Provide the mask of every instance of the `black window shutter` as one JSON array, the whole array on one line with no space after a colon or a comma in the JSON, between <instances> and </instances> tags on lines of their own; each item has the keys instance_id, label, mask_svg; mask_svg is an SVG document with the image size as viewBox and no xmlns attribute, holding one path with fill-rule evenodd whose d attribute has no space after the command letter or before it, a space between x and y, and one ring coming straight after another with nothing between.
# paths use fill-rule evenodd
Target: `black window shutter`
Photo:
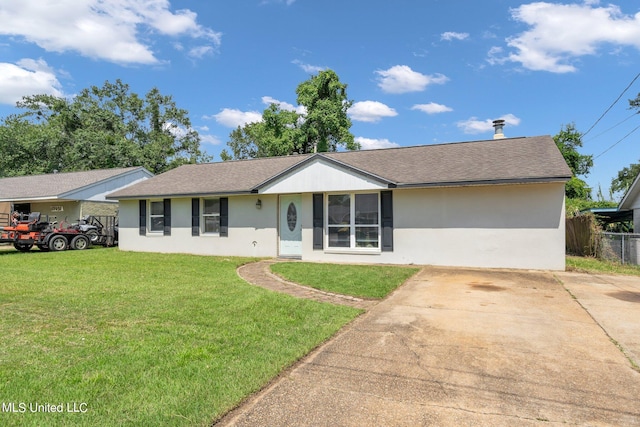
<instances>
[{"instance_id":1,"label":"black window shutter","mask_svg":"<svg viewBox=\"0 0 640 427\"><path fill-rule=\"evenodd\" d=\"M380 193L381 199L381 214L382 236L382 245L381 247L382 251L393 251L393 214L392 195L392 191L383 191Z\"/></svg>"},{"instance_id":2,"label":"black window shutter","mask_svg":"<svg viewBox=\"0 0 640 427\"><path fill-rule=\"evenodd\" d=\"M219 235L223 237L228 237L228 198L220 198L220 231Z\"/></svg>"},{"instance_id":3,"label":"black window shutter","mask_svg":"<svg viewBox=\"0 0 640 427\"><path fill-rule=\"evenodd\" d=\"M313 249L323 249L323 209L323 193L314 193L313 198Z\"/></svg>"},{"instance_id":4,"label":"black window shutter","mask_svg":"<svg viewBox=\"0 0 640 427\"><path fill-rule=\"evenodd\" d=\"M171 235L171 199L165 199L163 200L164 204L164 227L163 234L168 236Z\"/></svg>"},{"instance_id":5,"label":"black window shutter","mask_svg":"<svg viewBox=\"0 0 640 427\"><path fill-rule=\"evenodd\" d=\"M200 217L199 209L200 205L200 199L196 198L192 198L192 236L197 236L201 233L199 233L200 229L199 221Z\"/></svg>"},{"instance_id":6,"label":"black window shutter","mask_svg":"<svg viewBox=\"0 0 640 427\"><path fill-rule=\"evenodd\" d=\"M147 216L146 213L147 201L145 200L139 200L139 235L146 235L146 220Z\"/></svg>"}]
</instances>

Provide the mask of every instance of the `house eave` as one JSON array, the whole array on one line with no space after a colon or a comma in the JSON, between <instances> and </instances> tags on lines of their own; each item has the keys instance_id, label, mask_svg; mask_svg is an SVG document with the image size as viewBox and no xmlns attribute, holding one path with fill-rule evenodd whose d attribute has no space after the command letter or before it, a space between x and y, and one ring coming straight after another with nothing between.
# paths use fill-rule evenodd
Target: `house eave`
<instances>
[{"instance_id":1,"label":"house eave","mask_svg":"<svg viewBox=\"0 0 640 427\"><path fill-rule=\"evenodd\" d=\"M640 190L640 173L635 179L623 197L621 201L618 206L618 210L622 210L633 209L630 205L631 201Z\"/></svg>"},{"instance_id":2,"label":"house eave","mask_svg":"<svg viewBox=\"0 0 640 427\"><path fill-rule=\"evenodd\" d=\"M523 178L503 179L483 180L461 181L434 182L424 183L398 183L396 188L425 188L448 187L484 186L493 185L533 184L540 183L551 183L555 182L560 183L566 183L571 177L544 177L542 178Z\"/></svg>"},{"instance_id":3,"label":"house eave","mask_svg":"<svg viewBox=\"0 0 640 427\"><path fill-rule=\"evenodd\" d=\"M146 194L123 196L107 196L106 199L119 200L132 200L149 199L172 198L182 198L205 197L227 196L242 195L247 195L254 194L252 190L244 190L240 191L216 192L206 193L208 192L191 193L182 193L160 194Z\"/></svg>"}]
</instances>

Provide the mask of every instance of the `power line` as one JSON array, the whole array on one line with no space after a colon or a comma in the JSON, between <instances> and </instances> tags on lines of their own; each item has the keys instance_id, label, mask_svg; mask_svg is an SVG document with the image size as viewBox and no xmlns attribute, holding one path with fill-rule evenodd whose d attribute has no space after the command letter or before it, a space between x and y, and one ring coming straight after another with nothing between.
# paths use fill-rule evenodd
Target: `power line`
<instances>
[{"instance_id":1,"label":"power line","mask_svg":"<svg viewBox=\"0 0 640 427\"><path fill-rule=\"evenodd\" d=\"M605 111L595 122L582 136L583 137L587 135L599 122L613 107L622 97L626 92L640 76L640 73L638 73L618 97Z\"/></svg>"},{"instance_id":2,"label":"power line","mask_svg":"<svg viewBox=\"0 0 640 427\"><path fill-rule=\"evenodd\" d=\"M613 129L617 127L630 119L639 113L636 112L619 122L613 126L598 134L593 137L589 138L589 140L584 142L587 142L595 139Z\"/></svg>"},{"instance_id":3,"label":"power line","mask_svg":"<svg viewBox=\"0 0 640 427\"><path fill-rule=\"evenodd\" d=\"M595 157L594 156L594 160L598 158L610 150L614 147L632 134L637 130L640 129L640 125L639 125L626 135L608 148L604 151Z\"/></svg>"}]
</instances>

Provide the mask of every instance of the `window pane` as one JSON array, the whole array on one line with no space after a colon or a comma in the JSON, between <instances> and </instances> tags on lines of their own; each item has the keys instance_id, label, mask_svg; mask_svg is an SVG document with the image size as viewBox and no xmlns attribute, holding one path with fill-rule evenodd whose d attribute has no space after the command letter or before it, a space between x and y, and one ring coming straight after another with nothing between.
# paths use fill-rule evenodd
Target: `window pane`
<instances>
[{"instance_id":1,"label":"window pane","mask_svg":"<svg viewBox=\"0 0 640 427\"><path fill-rule=\"evenodd\" d=\"M350 195L329 195L328 212L328 224L333 225L338 225L343 224L350 225Z\"/></svg>"},{"instance_id":2,"label":"window pane","mask_svg":"<svg viewBox=\"0 0 640 427\"><path fill-rule=\"evenodd\" d=\"M163 201L155 201L150 203L150 215L164 215L164 205Z\"/></svg>"},{"instance_id":3,"label":"window pane","mask_svg":"<svg viewBox=\"0 0 640 427\"><path fill-rule=\"evenodd\" d=\"M164 217L160 216L162 217L151 217L150 220L151 224L150 225L150 230L153 231L163 231L164 229Z\"/></svg>"},{"instance_id":4,"label":"window pane","mask_svg":"<svg viewBox=\"0 0 640 427\"><path fill-rule=\"evenodd\" d=\"M220 204L219 199L205 199L204 201L203 214L219 214L220 212Z\"/></svg>"},{"instance_id":5,"label":"window pane","mask_svg":"<svg viewBox=\"0 0 640 427\"><path fill-rule=\"evenodd\" d=\"M329 247L350 247L350 227L328 227L329 241Z\"/></svg>"},{"instance_id":6,"label":"window pane","mask_svg":"<svg viewBox=\"0 0 640 427\"><path fill-rule=\"evenodd\" d=\"M355 194L355 224L378 224L378 194Z\"/></svg>"},{"instance_id":7,"label":"window pane","mask_svg":"<svg viewBox=\"0 0 640 427\"><path fill-rule=\"evenodd\" d=\"M206 216L208 217L204 217L204 232L207 233L219 233L220 229L220 217L218 216Z\"/></svg>"},{"instance_id":8,"label":"window pane","mask_svg":"<svg viewBox=\"0 0 640 427\"><path fill-rule=\"evenodd\" d=\"M378 248L378 227L356 227L356 247L363 247Z\"/></svg>"}]
</instances>

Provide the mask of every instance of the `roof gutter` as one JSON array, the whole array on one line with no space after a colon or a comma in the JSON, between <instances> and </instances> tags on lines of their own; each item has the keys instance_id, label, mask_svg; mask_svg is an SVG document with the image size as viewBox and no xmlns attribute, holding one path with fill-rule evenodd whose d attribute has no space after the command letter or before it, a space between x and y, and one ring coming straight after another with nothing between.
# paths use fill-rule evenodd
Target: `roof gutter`
<instances>
[{"instance_id":1,"label":"roof gutter","mask_svg":"<svg viewBox=\"0 0 640 427\"><path fill-rule=\"evenodd\" d=\"M423 188L446 187L480 186L491 185L525 184L544 183L550 183L554 182L563 183L569 181L570 177L548 177L544 178L526 178L504 179L491 180L471 181L450 181L430 183L398 183L396 188Z\"/></svg>"},{"instance_id":2,"label":"roof gutter","mask_svg":"<svg viewBox=\"0 0 640 427\"><path fill-rule=\"evenodd\" d=\"M240 191L219 192L211 193L186 193L164 194L154 194L152 195L148 194L124 196L111 196L113 195L106 196L106 199L119 200L128 200L149 199L172 198L204 197L211 196L223 196L244 195L248 195L253 194L253 190L244 190Z\"/></svg>"}]
</instances>

